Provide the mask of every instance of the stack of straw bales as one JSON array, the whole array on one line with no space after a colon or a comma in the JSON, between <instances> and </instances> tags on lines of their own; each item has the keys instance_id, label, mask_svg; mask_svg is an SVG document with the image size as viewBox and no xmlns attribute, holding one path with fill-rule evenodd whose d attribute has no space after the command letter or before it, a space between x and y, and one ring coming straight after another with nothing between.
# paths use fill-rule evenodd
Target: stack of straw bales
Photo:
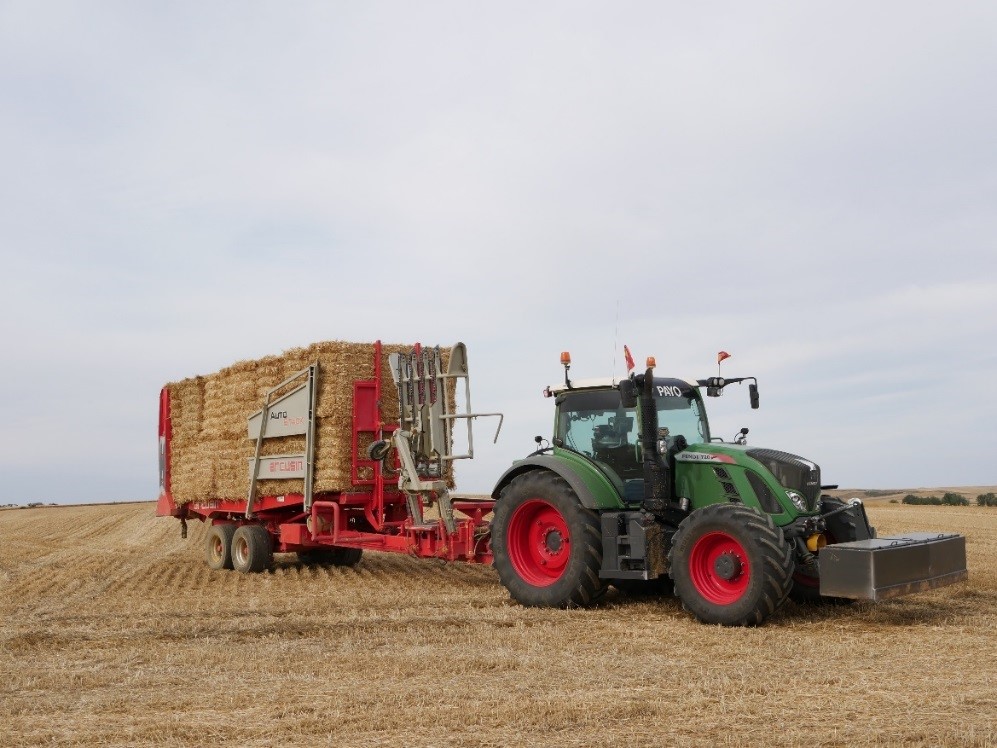
<instances>
[{"instance_id":1,"label":"stack of straw bales","mask_svg":"<svg viewBox=\"0 0 997 748\"><path fill-rule=\"evenodd\" d=\"M267 390L318 360L320 366L316 409L315 492L351 490L351 436L354 381L374 377L374 343L327 341L256 360L239 362L214 374L192 378L169 384L172 427L171 450L171 489L176 504L219 498L238 499L246 497L249 485L249 462L255 451L255 440L248 438L247 418L262 407ZM382 345L381 412L386 423L398 422L398 394L386 360L389 352L409 353L412 345ZM264 439L262 454L304 453L304 435ZM258 482L258 495L277 495L302 492L301 480L263 480ZM450 386L447 393L452 407L455 388ZM450 349L443 349L444 367Z\"/></svg>"}]
</instances>

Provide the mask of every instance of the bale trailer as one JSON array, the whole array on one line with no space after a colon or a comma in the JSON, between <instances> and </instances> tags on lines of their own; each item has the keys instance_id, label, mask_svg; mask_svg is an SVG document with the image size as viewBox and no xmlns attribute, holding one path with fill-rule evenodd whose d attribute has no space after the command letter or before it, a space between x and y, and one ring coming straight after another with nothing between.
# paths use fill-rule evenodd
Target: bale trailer
<instances>
[{"instance_id":1,"label":"bale trailer","mask_svg":"<svg viewBox=\"0 0 997 748\"><path fill-rule=\"evenodd\" d=\"M701 622L728 625L759 625L789 599L808 604L886 599L959 582L968 577L963 535L915 533L879 539L859 499L844 502L824 494L819 465L792 453L748 446L745 428L729 443L711 434L703 397L720 397L728 386L749 382L751 408L759 407L757 380L753 377L690 379L656 377L652 357L643 373L630 372L626 379L571 381L569 354L563 353L564 381L543 391L554 400L554 433L549 442L536 436L536 449L505 471L488 497L454 494L450 479L454 461L474 458L473 420L497 417L496 441L502 426L502 414L473 412L466 346L459 342L446 351L420 345L385 355L379 341L372 346L373 377L353 379L349 421L349 486L340 490L316 489L316 386L322 376L338 376L314 362L266 389L260 409L244 415L245 438L254 448L245 468L246 495L176 501L172 489L174 426L169 385L161 390L159 404L160 492L156 514L178 518L185 537L188 519L210 524L205 551L209 567L255 573L271 567L274 553L295 553L304 564L357 565L365 550L492 565L513 599L528 606L563 607L591 605L612 586L626 593L673 595ZM398 412L386 412L382 378L384 365L390 370ZM277 455L266 445L291 437L304 440L302 451ZM455 432L460 426L467 448L454 452ZM285 492L259 492L259 485L288 487Z\"/></svg>"}]
</instances>

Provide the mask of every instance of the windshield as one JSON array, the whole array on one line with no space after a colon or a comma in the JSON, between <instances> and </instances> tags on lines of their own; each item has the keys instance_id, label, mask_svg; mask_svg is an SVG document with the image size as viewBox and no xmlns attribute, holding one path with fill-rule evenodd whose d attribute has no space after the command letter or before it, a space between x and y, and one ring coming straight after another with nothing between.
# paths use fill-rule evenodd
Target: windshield
<instances>
[{"instance_id":1,"label":"windshield","mask_svg":"<svg viewBox=\"0 0 997 748\"><path fill-rule=\"evenodd\" d=\"M658 429L668 427L670 437L684 436L689 444L709 443L708 423L701 402L693 389L665 386L656 388L660 391L664 390L670 394L659 395L656 399L658 408Z\"/></svg>"}]
</instances>

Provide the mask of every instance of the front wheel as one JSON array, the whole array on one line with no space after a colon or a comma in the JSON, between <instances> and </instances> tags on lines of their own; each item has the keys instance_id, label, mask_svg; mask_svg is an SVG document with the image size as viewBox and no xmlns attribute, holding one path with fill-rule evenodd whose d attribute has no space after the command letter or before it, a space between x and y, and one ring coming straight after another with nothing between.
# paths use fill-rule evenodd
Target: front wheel
<instances>
[{"instance_id":1,"label":"front wheel","mask_svg":"<svg viewBox=\"0 0 997 748\"><path fill-rule=\"evenodd\" d=\"M738 626L758 625L782 605L790 589L794 564L792 549L770 517L752 508L737 504L712 504L696 511L683 520L675 534L669 555L671 574L675 584L675 593L682 601L684 607L704 623Z\"/></svg>"},{"instance_id":2,"label":"front wheel","mask_svg":"<svg viewBox=\"0 0 997 748\"><path fill-rule=\"evenodd\" d=\"M517 476L503 491L495 506L492 534L494 563L501 581L515 600L526 606L551 607L586 606L605 593L606 583L598 577L602 561L601 529L597 514L583 507L576 494L564 479L549 471L537 470Z\"/></svg>"}]
</instances>

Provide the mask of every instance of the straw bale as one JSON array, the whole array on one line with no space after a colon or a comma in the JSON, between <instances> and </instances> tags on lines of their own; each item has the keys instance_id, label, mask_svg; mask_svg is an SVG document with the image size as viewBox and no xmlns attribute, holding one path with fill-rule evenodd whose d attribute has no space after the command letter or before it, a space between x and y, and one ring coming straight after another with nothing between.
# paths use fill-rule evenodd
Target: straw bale
<instances>
[{"instance_id":1,"label":"straw bale","mask_svg":"<svg viewBox=\"0 0 997 748\"><path fill-rule=\"evenodd\" d=\"M267 390L316 361L320 364L316 409L315 473L314 488L317 493L351 490L351 437L354 381L370 379L374 376L374 344L339 341L325 341L254 360L241 361L212 374L169 384L172 423L171 454L171 488L177 504L198 500L246 497L249 485L249 460L255 452L255 441L247 438L247 417L261 409ZM387 424L398 421L398 394L386 361L390 352L410 353L412 345L382 345L381 410ZM265 440L262 455L303 453L304 436ZM257 483L260 496L302 491L302 483L296 480L267 480ZM457 390L452 381L445 392L452 408ZM445 477L453 486L453 464L448 464ZM366 457L367 440L357 448L361 457ZM442 349L444 368L449 357L450 349Z\"/></svg>"}]
</instances>

